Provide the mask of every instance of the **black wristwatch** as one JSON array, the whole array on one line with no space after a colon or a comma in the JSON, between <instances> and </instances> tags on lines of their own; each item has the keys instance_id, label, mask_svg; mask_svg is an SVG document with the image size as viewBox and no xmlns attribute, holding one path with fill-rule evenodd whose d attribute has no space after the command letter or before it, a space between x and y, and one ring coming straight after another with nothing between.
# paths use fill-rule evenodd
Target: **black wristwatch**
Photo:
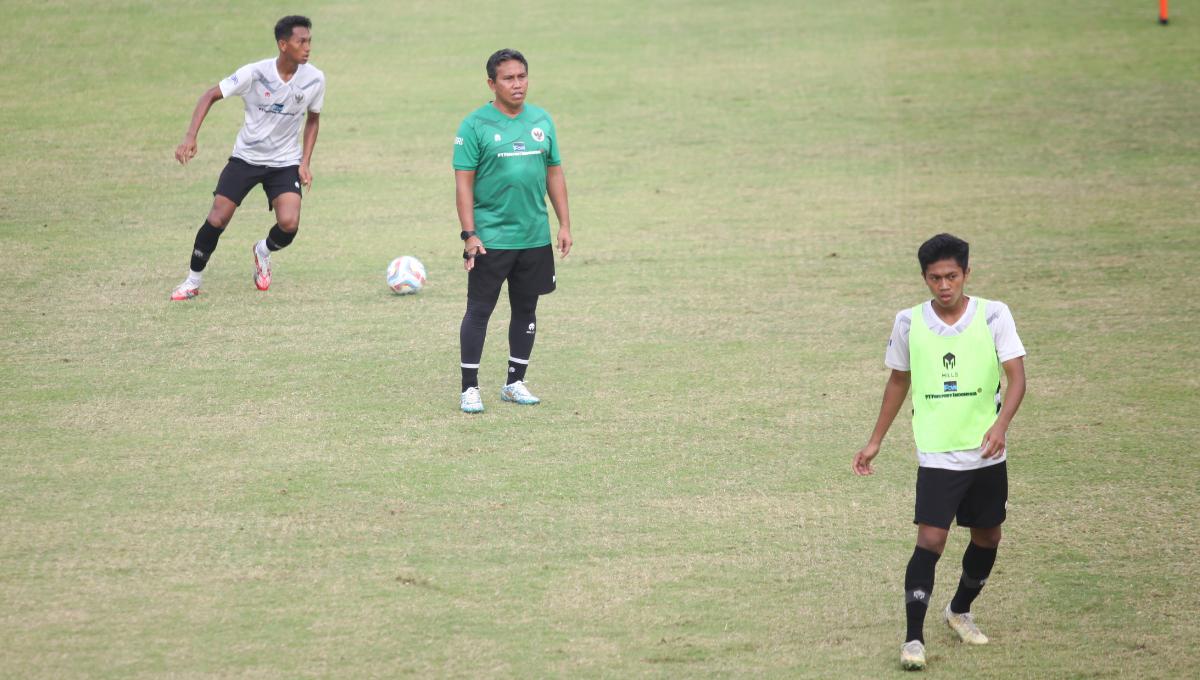
<instances>
[{"instance_id":1,"label":"black wristwatch","mask_svg":"<svg viewBox=\"0 0 1200 680\"><path fill-rule=\"evenodd\" d=\"M465 230L460 232L460 237L464 242L469 239L476 236L476 231L467 231Z\"/></svg>"}]
</instances>

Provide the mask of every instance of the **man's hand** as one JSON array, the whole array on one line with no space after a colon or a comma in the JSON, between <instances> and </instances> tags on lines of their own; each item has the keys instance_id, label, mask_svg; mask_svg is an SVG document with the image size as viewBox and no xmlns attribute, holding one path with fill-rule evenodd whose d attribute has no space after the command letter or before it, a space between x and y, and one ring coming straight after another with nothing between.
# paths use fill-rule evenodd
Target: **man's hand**
<instances>
[{"instance_id":1,"label":"man's hand","mask_svg":"<svg viewBox=\"0 0 1200 680\"><path fill-rule=\"evenodd\" d=\"M483 254L487 252L478 236L473 236L464 243L464 269L469 272L474 268L475 262L475 256Z\"/></svg>"},{"instance_id":2,"label":"man's hand","mask_svg":"<svg viewBox=\"0 0 1200 680\"><path fill-rule=\"evenodd\" d=\"M186 137L177 147L175 151L175 157L180 164L186 166L187 162L197 155L197 144L195 138L190 137Z\"/></svg>"},{"instance_id":3,"label":"man's hand","mask_svg":"<svg viewBox=\"0 0 1200 680\"><path fill-rule=\"evenodd\" d=\"M311 190L312 180L312 174L307 163L302 163L299 167L298 173L300 178L301 183L306 191Z\"/></svg>"},{"instance_id":4,"label":"man's hand","mask_svg":"<svg viewBox=\"0 0 1200 680\"><path fill-rule=\"evenodd\" d=\"M997 422L985 433L981 446L981 454L982 458L987 459L993 458L1002 454L1006 448L1006 435L1007 425Z\"/></svg>"},{"instance_id":5,"label":"man's hand","mask_svg":"<svg viewBox=\"0 0 1200 680\"><path fill-rule=\"evenodd\" d=\"M871 463L879 452L881 446L870 442L856 453L852 462L852 467L855 474L861 476L870 475L874 473Z\"/></svg>"},{"instance_id":6,"label":"man's hand","mask_svg":"<svg viewBox=\"0 0 1200 680\"><path fill-rule=\"evenodd\" d=\"M557 240L558 248L561 254L561 257L565 258L569 253L572 247L573 241L569 227L561 226L558 232Z\"/></svg>"}]
</instances>

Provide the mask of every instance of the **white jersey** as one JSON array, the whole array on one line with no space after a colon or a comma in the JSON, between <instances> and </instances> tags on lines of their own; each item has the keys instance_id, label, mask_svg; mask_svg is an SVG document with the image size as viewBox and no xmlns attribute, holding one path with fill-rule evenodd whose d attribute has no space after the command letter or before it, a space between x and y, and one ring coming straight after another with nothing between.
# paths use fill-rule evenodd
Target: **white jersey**
<instances>
[{"instance_id":1,"label":"white jersey","mask_svg":"<svg viewBox=\"0 0 1200 680\"><path fill-rule=\"evenodd\" d=\"M325 88L325 76L320 70L309 64L300 64L290 80L285 82L278 72L275 57L243 66L218 84L224 97L239 96L244 99L245 121L237 137L232 155L251 164L270 167L285 167L299 165L302 158L302 150L299 139L301 120L306 112L321 113Z\"/></svg>"},{"instance_id":2,"label":"white jersey","mask_svg":"<svg viewBox=\"0 0 1200 680\"><path fill-rule=\"evenodd\" d=\"M989 300L986 322L995 344L998 359L1001 363L1027 354L1017 333L1015 322L1008 306L1001 302ZM983 459L979 447L971 450L931 453L917 450L919 466L958 470L976 469L999 463L1006 459L1006 451L997 457ZM885 355L885 365L892 369L907 372L911 370L909 350L909 337L913 317L911 308L900 311L897 315ZM948 325L941 320L933 309L932 301L926 301L921 307L923 323L936 335L945 337L954 336L964 332L973 320L977 310L977 299L969 297L967 308L961 318L953 325Z\"/></svg>"}]
</instances>

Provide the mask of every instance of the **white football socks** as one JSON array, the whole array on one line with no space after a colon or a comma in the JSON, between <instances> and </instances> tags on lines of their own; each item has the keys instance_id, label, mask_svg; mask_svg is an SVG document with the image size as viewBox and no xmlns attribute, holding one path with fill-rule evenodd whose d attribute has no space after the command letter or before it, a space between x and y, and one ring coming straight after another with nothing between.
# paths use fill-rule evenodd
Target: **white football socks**
<instances>
[{"instance_id":1,"label":"white football socks","mask_svg":"<svg viewBox=\"0 0 1200 680\"><path fill-rule=\"evenodd\" d=\"M198 287L201 283L202 279L202 272L198 272L189 270L188 276L186 282L187 283Z\"/></svg>"}]
</instances>

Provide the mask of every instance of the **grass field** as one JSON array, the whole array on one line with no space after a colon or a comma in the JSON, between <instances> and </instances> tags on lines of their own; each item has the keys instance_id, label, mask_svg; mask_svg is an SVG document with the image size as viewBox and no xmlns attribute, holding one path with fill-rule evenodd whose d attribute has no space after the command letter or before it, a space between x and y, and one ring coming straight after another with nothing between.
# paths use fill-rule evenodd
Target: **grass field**
<instances>
[{"instance_id":1,"label":"grass field","mask_svg":"<svg viewBox=\"0 0 1200 680\"><path fill-rule=\"evenodd\" d=\"M931 678L1188 678L1200 675L1198 590L1200 241L1200 5L1175 2L1171 27L1157 26L1153 1L809 1L540 3L0 2L0 319L0 676L17 678L272 677L883 677L897 674L915 466L908 422L894 425L873 478L854 478L848 463L872 427L886 375L881 359L894 312L924 299L914 250L928 235L949 230L973 243L971 292L1010 304L1027 349L1028 397L1010 432L1011 509L996 571L974 610L993 644L965 650L930 616ZM543 404L526 410L500 403L508 307L494 316L481 374L488 411L478 418L458 413L457 334L465 297L453 203L451 139L462 116L487 100L483 60L508 45L531 58L531 100L553 113L561 136L577 245L558 271L559 291L542 301L530 379ZM273 21L298 10L314 17L313 63L326 71L329 89L299 239L276 258L271 292L253 290L248 248L272 223L256 191L233 220L205 275L206 295L188 304L169 303L241 120L241 101L218 102L200 134L200 155L185 169L171 158L198 95L241 64L273 55ZM432 281L418 297L396 298L383 286L386 262L404 253L423 259ZM952 593L965 536L953 531L933 598L938 609Z\"/></svg>"}]
</instances>

